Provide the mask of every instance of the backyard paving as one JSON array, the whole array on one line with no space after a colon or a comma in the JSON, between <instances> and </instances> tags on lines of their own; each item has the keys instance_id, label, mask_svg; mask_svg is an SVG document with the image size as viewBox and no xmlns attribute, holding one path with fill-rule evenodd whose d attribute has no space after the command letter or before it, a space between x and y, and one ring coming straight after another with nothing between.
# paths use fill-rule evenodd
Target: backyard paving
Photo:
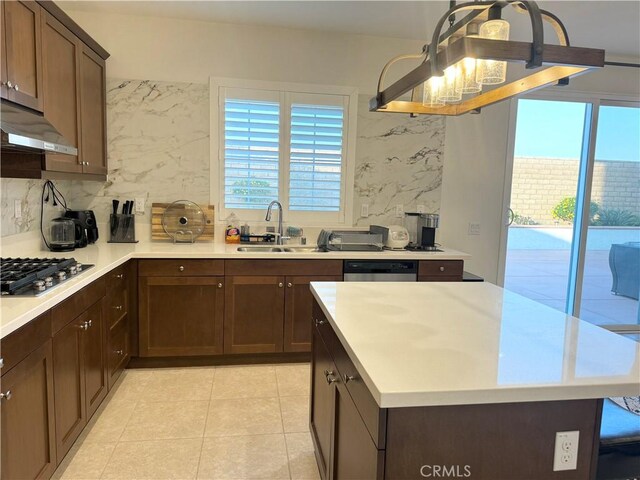
<instances>
[{"instance_id":1,"label":"backyard paving","mask_svg":"<svg viewBox=\"0 0 640 480\"><path fill-rule=\"evenodd\" d=\"M566 249L559 250L541 249L508 249L504 287L515 292L556 309L564 311L567 291L570 251ZM638 300L611 294L612 277L608 262L609 250L588 250L586 257L580 318L599 325L626 324L638 324Z\"/></svg>"}]
</instances>

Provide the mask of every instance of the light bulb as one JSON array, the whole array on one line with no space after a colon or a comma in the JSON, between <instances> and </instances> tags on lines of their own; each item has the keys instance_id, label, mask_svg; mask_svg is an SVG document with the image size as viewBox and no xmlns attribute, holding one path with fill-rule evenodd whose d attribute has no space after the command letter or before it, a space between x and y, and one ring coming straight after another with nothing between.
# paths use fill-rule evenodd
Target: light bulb
<instances>
[{"instance_id":1,"label":"light bulb","mask_svg":"<svg viewBox=\"0 0 640 480\"><path fill-rule=\"evenodd\" d=\"M431 77L424 83L423 88L423 105L427 107L439 107L444 106L444 101L440 100L439 96L441 88L443 81L443 77Z\"/></svg>"},{"instance_id":2,"label":"light bulb","mask_svg":"<svg viewBox=\"0 0 640 480\"><path fill-rule=\"evenodd\" d=\"M444 71L443 80L439 95L439 99L447 103L459 102L462 98L462 94L460 89L461 79L459 63L448 67Z\"/></svg>"},{"instance_id":3,"label":"light bulb","mask_svg":"<svg viewBox=\"0 0 640 480\"><path fill-rule=\"evenodd\" d=\"M483 60L478 60L476 70L476 81L484 85L497 84L505 82L507 65L507 61ZM480 38L499 40L508 40L510 27L508 22L500 19L485 21L480 27L479 34Z\"/></svg>"},{"instance_id":4,"label":"light bulb","mask_svg":"<svg viewBox=\"0 0 640 480\"><path fill-rule=\"evenodd\" d=\"M466 57L457 64L460 69L460 76L461 78L458 86L462 94L469 94L476 93L481 91L481 85L476 78L476 60L472 58Z\"/></svg>"}]
</instances>

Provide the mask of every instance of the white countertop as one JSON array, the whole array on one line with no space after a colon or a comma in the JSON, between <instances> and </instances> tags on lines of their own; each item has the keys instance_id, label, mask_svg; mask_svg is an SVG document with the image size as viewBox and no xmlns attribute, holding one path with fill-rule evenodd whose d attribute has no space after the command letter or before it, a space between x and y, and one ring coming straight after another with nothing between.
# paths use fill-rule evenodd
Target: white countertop
<instances>
[{"instance_id":1,"label":"white countertop","mask_svg":"<svg viewBox=\"0 0 640 480\"><path fill-rule=\"evenodd\" d=\"M15 239L3 238L2 257L72 257L84 264L95 264L94 268L38 297L18 297L4 296L0 298L0 338L3 338L108 272L132 258L168 258L202 259L206 258L235 259L415 259L423 260L450 259L468 259L469 255L445 248L443 252L420 252L398 251L368 252L237 252L238 245L229 245L218 242L204 242L193 244L175 244L168 242L141 241L136 244L111 244L101 239L95 244L72 252L54 253L43 249L38 234Z\"/></svg>"},{"instance_id":2,"label":"white countertop","mask_svg":"<svg viewBox=\"0 0 640 480\"><path fill-rule=\"evenodd\" d=\"M640 395L640 344L629 339L488 283L328 283L312 283L312 291L365 383L380 407L400 407L558 400Z\"/></svg>"}]
</instances>

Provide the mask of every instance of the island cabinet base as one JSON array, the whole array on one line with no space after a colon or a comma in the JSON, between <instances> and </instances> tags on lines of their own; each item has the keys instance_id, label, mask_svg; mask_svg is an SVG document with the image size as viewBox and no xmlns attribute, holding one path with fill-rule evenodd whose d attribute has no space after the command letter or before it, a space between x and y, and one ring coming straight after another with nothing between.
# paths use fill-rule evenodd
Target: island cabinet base
<instances>
[{"instance_id":1,"label":"island cabinet base","mask_svg":"<svg viewBox=\"0 0 640 480\"><path fill-rule=\"evenodd\" d=\"M312 349L310 427L318 466L323 480L403 480L433 478L467 478L473 480L539 480L543 479L584 480L595 478L602 399L393 408L379 408L361 378L329 323L316 302L314 306ZM554 452L556 431L580 431L576 470L553 471Z\"/></svg>"}]
</instances>

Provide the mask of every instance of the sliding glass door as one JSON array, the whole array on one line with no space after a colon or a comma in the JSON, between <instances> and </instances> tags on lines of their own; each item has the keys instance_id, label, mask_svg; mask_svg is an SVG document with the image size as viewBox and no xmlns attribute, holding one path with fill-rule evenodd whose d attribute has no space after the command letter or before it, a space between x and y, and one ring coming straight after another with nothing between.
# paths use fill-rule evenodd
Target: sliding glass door
<instances>
[{"instance_id":1,"label":"sliding glass door","mask_svg":"<svg viewBox=\"0 0 640 480\"><path fill-rule=\"evenodd\" d=\"M617 331L640 331L638 305L640 286L640 112L637 103L606 102L598 99L572 100L522 99L517 101L510 181L507 187L511 194L506 200L509 221L505 234L503 286L554 308Z\"/></svg>"}]
</instances>

